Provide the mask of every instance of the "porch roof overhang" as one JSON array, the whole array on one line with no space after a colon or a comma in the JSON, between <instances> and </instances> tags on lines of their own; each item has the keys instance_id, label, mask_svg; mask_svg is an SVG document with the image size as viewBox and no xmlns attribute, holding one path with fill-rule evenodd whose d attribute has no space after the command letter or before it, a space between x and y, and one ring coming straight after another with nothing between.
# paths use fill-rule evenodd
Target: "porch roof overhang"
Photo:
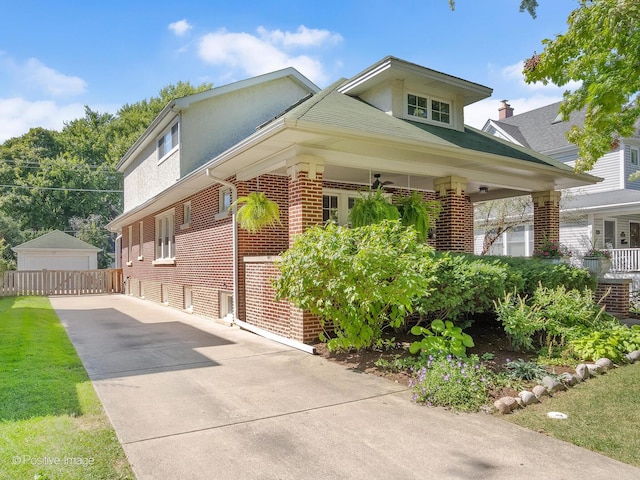
<instances>
[{"instance_id":1,"label":"porch roof overhang","mask_svg":"<svg viewBox=\"0 0 640 480\"><path fill-rule=\"evenodd\" d=\"M240 182L263 174L286 175L288 167L304 156L316 157L324 166L324 180L367 186L371 184L372 173L381 173L384 180L394 181L394 186L433 191L433 180L438 177L455 176L467 178L467 192L473 201L503 198L539 191L556 190L595 183L601 179L585 174L578 174L564 164L469 127L463 132L437 127L420 125L390 116L358 100L333 91L319 93L314 98L258 129L255 133L177 181L164 191L131 210L122 214L107 225L110 230L116 231L138 219L159 211L211 185L207 172L219 178L236 177ZM479 186L487 186L490 193L480 196ZM325 99L330 108L314 108Z\"/></svg>"}]
</instances>

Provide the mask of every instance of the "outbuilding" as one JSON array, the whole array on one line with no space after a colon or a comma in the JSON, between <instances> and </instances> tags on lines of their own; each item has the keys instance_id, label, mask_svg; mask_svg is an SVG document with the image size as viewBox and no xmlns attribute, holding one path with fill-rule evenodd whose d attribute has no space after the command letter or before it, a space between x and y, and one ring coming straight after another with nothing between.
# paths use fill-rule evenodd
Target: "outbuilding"
<instances>
[{"instance_id":1,"label":"outbuilding","mask_svg":"<svg viewBox=\"0 0 640 480\"><path fill-rule=\"evenodd\" d=\"M58 230L55 230L34 239L12 248L17 254L17 270L97 270L97 254L101 249L79 239Z\"/></svg>"}]
</instances>

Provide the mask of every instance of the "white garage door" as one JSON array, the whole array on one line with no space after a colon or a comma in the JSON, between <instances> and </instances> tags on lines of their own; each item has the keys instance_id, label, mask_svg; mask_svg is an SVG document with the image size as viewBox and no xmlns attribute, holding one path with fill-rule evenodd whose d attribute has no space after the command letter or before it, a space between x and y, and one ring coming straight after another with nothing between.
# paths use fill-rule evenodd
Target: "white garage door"
<instances>
[{"instance_id":1,"label":"white garage door","mask_svg":"<svg viewBox=\"0 0 640 480\"><path fill-rule=\"evenodd\" d=\"M89 263L89 257L85 255L79 256L49 256L29 255L24 258L23 265L21 269L26 270L40 270L44 269L51 270L86 270L90 268Z\"/></svg>"}]
</instances>

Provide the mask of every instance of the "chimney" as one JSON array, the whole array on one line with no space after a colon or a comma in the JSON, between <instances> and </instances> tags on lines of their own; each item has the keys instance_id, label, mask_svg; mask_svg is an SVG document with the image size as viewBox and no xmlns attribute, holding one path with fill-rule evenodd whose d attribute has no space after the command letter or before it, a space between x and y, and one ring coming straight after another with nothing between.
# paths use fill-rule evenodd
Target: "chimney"
<instances>
[{"instance_id":1,"label":"chimney","mask_svg":"<svg viewBox=\"0 0 640 480\"><path fill-rule=\"evenodd\" d=\"M501 107L498 109L499 113L499 120L502 120L510 117L513 116L513 109L507 102L507 100L502 100L501 103Z\"/></svg>"}]
</instances>

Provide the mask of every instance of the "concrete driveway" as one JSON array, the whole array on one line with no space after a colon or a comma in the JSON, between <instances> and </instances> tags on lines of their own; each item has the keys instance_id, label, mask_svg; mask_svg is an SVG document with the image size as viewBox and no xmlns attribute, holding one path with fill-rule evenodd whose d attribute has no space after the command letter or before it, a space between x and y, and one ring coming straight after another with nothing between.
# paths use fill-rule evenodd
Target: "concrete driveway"
<instances>
[{"instance_id":1,"label":"concrete driveway","mask_svg":"<svg viewBox=\"0 0 640 480\"><path fill-rule=\"evenodd\" d=\"M116 296L52 297L51 301L83 361L129 459L139 479L527 479L640 479L640 469L516 426L487 414L454 414L441 409L419 406L410 402L410 393L403 387L381 378L350 371L316 356L303 353L240 330L131 297Z\"/></svg>"}]
</instances>

